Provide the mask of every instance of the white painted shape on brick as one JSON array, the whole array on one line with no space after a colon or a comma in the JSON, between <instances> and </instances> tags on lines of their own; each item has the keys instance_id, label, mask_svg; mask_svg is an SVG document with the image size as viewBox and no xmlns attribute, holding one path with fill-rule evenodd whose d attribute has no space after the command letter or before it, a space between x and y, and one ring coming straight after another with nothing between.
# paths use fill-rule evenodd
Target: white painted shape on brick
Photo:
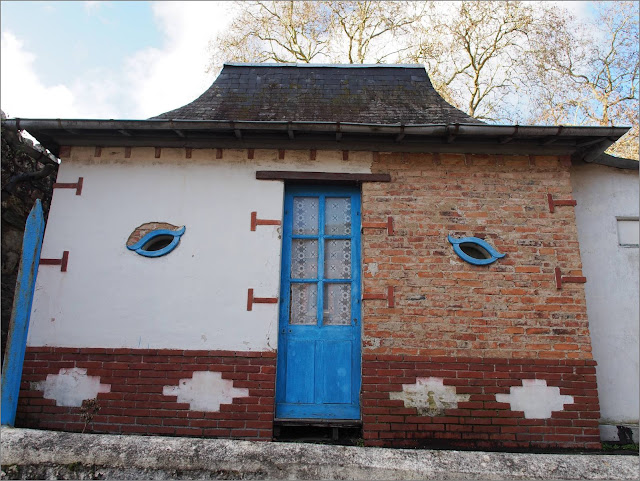
<instances>
[{"instance_id":1,"label":"white painted shape on brick","mask_svg":"<svg viewBox=\"0 0 640 481\"><path fill-rule=\"evenodd\" d=\"M111 391L111 384L101 384L99 376L87 376L87 369L77 368L62 368L57 375L49 374L45 381L32 383L32 389L44 391L44 398L49 399L54 399L57 406L80 407L83 400L94 399L98 393L107 393Z\"/></svg>"},{"instance_id":2,"label":"white painted shape on brick","mask_svg":"<svg viewBox=\"0 0 640 481\"><path fill-rule=\"evenodd\" d=\"M317 151L317 161L309 161L309 151L286 151L286 160L277 160L278 151L255 149L255 160L249 161L245 150L224 150L222 159L216 159L216 150L193 149L193 159L185 159L185 149L162 149L161 158L155 160L153 148L132 148L131 159L124 159L124 148L103 148L101 158L93 158L94 147L73 147L71 158L62 160L57 182L76 182L81 175L84 179L82 195L77 197L73 189L58 189L54 191L41 257L59 258L64 250L70 251L68 271L61 274L59 267L40 266L37 279L28 340L29 346L202 349L215 350L267 351L276 349L279 306L275 304L255 304L250 312L246 309L248 288L253 288L255 297L279 297L282 234L277 226L260 226L250 232L250 214L256 210L259 219L283 219L284 182L256 180L256 170L284 170L371 173L371 152L351 152L349 162L342 161L342 151ZM135 227L152 220L187 226L176 250L165 256L153 259L140 256L126 249L126 241Z\"/></svg>"},{"instance_id":3,"label":"white painted shape on brick","mask_svg":"<svg viewBox=\"0 0 640 481\"><path fill-rule=\"evenodd\" d=\"M190 410L196 411L219 412L221 404L230 404L233 398L249 397L249 390L245 388L234 388L232 380L223 380L220 372L206 371L196 371L191 378L179 379L179 386L164 386L163 393L166 396L177 396L177 403L190 403Z\"/></svg>"},{"instance_id":4,"label":"white painted shape on brick","mask_svg":"<svg viewBox=\"0 0 640 481\"><path fill-rule=\"evenodd\" d=\"M374 262L369 262L371 263L366 264L367 271L371 273L371 275L375 277L377 274L379 270L379 268L378 263Z\"/></svg>"},{"instance_id":5,"label":"white painted shape on brick","mask_svg":"<svg viewBox=\"0 0 640 481\"><path fill-rule=\"evenodd\" d=\"M637 426L640 409L640 370L639 357L640 335L640 304L637 299L640 288L640 255L638 247L624 247L619 245L617 218L638 218L640 201L639 170L625 170L593 164L571 166L571 179L574 197L577 201L575 211L582 264L582 271L589 281L584 285L594 361L598 362L596 372L601 419L601 424ZM613 441L609 430L601 430L601 438L606 441Z\"/></svg>"},{"instance_id":6,"label":"white painted shape on brick","mask_svg":"<svg viewBox=\"0 0 640 481\"><path fill-rule=\"evenodd\" d=\"M405 407L416 407L419 414L432 416L443 414L445 409L453 408L457 408L459 402L469 400L470 395L466 394L456 394L456 386L444 386L442 378L429 377L427 378L417 378L415 384L403 384L403 392L390 392L390 399L401 399L404 403Z\"/></svg>"},{"instance_id":7,"label":"white painted shape on brick","mask_svg":"<svg viewBox=\"0 0 640 481\"><path fill-rule=\"evenodd\" d=\"M540 379L522 379L522 386L512 386L510 389L510 394L496 394L496 401L503 403L509 403L512 411L524 411L525 419L547 419L551 417L553 411L564 411L564 404L574 404L573 396L565 395L560 395L560 391L558 387L554 386L547 386L546 380Z\"/></svg>"}]
</instances>

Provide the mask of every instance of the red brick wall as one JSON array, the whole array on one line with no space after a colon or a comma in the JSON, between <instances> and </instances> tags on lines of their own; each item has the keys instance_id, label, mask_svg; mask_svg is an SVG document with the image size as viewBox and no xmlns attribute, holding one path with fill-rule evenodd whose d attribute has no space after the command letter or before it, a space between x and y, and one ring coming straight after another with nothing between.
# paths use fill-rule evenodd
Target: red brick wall
<instances>
[{"instance_id":1,"label":"red brick wall","mask_svg":"<svg viewBox=\"0 0 640 481\"><path fill-rule=\"evenodd\" d=\"M43 398L43 391L33 390L32 383L45 380L48 374L58 374L61 368L87 368L87 376L100 376L100 384L111 384L111 392L97 394L97 401L101 408L84 432L150 434L217 437L268 440L272 439L275 379L275 352L191 351L156 349L121 349L29 347L26 353L16 422L16 426L71 431L82 431L85 425L81 417L81 408L56 406L56 400ZM223 379L232 380L234 388L248 388L249 397L234 398L231 404L220 404L220 412L192 411L188 403L177 403L177 396L163 396L163 386L177 385L180 379L191 378L195 371L219 371Z\"/></svg>"},{"instance_id":2,"label":"red brick wall","mask_svg":"<svg viewBox=\"0 0 640 481\"><path fill-rule=\"evenodd\" d=\"M371 446L418 447L440 446L486 448L575 448L598 449L600 445L598 424L599 412L594 360L542 360L430 356L384 355L365 354L363 361L362 411L365 444ZM522 379L545 379L548 386L560 387L560 394L573 396L574 403L565 405L563 411L553 412L550 419L525 419L524 412L511 410L509 403L496 402L496 394L509 394L511 386L522 386ZM415 407L405 407L403 400L390 399L389 393L403 391L403 384L415 384L418 377L442 377L444 386L455 386L457 394L469 394L469 402L458 402L457 408L446 409L436 416L420 416Z\"/></svg>"},{"instance_id":3,"label":"red brick wall","mask_svg":"<svg viewBox=\"0 0 640 481\"><path fill-rule=\"evenodd\" d=\"M554 269L560 267L564 275L580 274L581 264L573 206L557 207L554 214L549 212L547 193L552 193L555 199L572 198L568 167L554 157L488 156L453 154L380 154L373 172L390 172L392 183L363 183L363 222L394 218L395 236L388 236L385 230L366 229L363 236L364 292L385 292L388 285L395 287L395 308L390 309L384 301L364 301L364 350L373 353L560 359L592 359L583 284L564 284L561 290L556 289ZM447 239L449 234L455 237L472 236L483 238L507 256L488 266L476 266L466 263L456 255Z\"/></svg>"},{"instance_id":4,"label":"red brick wall","mask_svg":"<svg viewBox=\"0 0 640 481\"><path fill-rule=\"evenodd\" d=\"M428 439L450 439L462 444L495 443L510 446L548 445L594 447L598 444L597 423L599 412L583 284L563 284L561 291L556 288L554 269L558 266L564 275L582 275L574 207L563 206L550 213L546 194L551 193L555 199L572 199L568 158L529 156L379 153L371 171L391 173L391 183L364 183L362 189L362 222L379 222L393 216L395 235L389 236L385 230L365 229L363 236L364 293L385 293L393 285L395 306L390 308L384 300L363 301L363 423L368 445L417 445ZM389 391L401 391L402 383L413 384L416 376L435 376L473 396L467 405L441 419L418 417L398 400L389 400ZM495 393L509 393L509 386L521 386L521 380L538 378L578 398L576 404L546 420L525 420L523 415L496 404ZM474 266L457 257L446 236L459 237L475 236L484 239L507 256L488 266Z\"/></svg>"}]
</instances>

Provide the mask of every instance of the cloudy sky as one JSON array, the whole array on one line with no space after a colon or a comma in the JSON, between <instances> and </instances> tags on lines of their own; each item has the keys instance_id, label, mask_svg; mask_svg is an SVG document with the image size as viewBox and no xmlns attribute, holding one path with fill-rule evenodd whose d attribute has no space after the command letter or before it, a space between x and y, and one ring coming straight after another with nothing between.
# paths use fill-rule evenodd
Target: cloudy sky
<instances>
[{"instance_id":1,"label":"cloudy sky","mask_svg":"<svg viewBox=\"0 0 640 481\"><path fill-rule=\"evenodd\" d=\"M231 2L167 2L87 1L83 2L23 1L1 1L0 107L10 117L33 118L79 118L144 119L186 104L201 94L215 79L205 71L208 61L208 42L232 19L234 6ZM574 13L580 15L588 2L563 2Z\"/></svg>"},{"instance_id":2,"label":"cloudy sky","mask_svg":"<svg viewBox=\"0 0 640 481\"><path fill-rule=\"evenodd\" d=\"M205 72L208 58L207 47L209 40L230 20L233 4L224 2L31 2L1 1L1 81L0 106L9 117L36 118L146 118L188 103L203 92L213 82L213 77Z\"/></svg>"}]
</instances>

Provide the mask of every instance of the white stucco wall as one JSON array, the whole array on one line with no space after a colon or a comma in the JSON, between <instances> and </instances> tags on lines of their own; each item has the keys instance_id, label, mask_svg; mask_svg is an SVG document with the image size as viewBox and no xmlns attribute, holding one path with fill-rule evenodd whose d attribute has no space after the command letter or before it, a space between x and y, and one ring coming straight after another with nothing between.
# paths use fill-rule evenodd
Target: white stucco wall
<instances>
[{"instance_id":1,"label":"white stucco wall","mask_svg":"<svg viewBox=\"0 0 640 481\"><path fill-rule=\"evenodd\" d=\"M278 306L273 304L254 304L252 312L247 311L247 289L254 288L254 297L278 297L280 280L281 230L276 226L258 226L255 232L250 231L250 212L257 211L258 219L283 219L283 181L256 181L255 170L293 170L370 173L372 153L350 152L349 161L343 161L340 151L317 152L317 160L309 161L309 151L286 151L286 160L278 160L277 150L255 150L255 160L247 160L247 150L224 150L223 159L216 159L216 149L192 150L192 159L185 159L185 149L163 149L161 158L154 159L154 148L133 148L130 159L124 159L124 148L103 148L101 157L94 158L94 148L72 148L71 158L62 160L57 182L76 182L81 175L84 179L82 195L76 197L74 189L55 189L42 248L42 258L60 258L64 249L69 251L68 271L63 273L58 266L39 266L28 340L30 346L101 347L249 350L274 350L277 342ZM187 226L176 250L163 257L147 258L128 250L125 244L132 231L141 224L155 221Z\"/></svg>"},{"instance_id":2,"label":"white stucco wall","mask_svg":"<svg viewBox=\"0 0 640 481\"><path fill-rule=\"evenodd\" d=\"M586 292L587 307L594 357L597 362L597 377L602 424L635 424L637 433L639 405L639 247L623 247L619 245L617 217L639 217L639 182L638 171L624 170L598 165L572 166L571 175L574 198L578 201L575 209L584 275L587 277Z\"/></svg>"}]
</instances>

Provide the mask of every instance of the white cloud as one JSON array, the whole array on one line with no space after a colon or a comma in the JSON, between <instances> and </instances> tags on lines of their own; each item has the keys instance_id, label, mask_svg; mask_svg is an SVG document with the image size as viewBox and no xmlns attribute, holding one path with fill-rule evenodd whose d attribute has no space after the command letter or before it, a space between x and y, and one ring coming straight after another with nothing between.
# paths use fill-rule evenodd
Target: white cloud
<instances>
[{"instance_id":1,"label":"white cloud","mask_svg":"<svg viewBox=\"0 0 640 481\"><path fill-rule=\"evenodd\" d=\"M74 79L70 87L75 99L81 118L112 119L123 118L122 106L130 104L131 92L127 91L128 87L119 77L120 73L101 68L86 71L81 77Z\"/></svg>"},{"instance_id":2,"label":"white cloud","mask_svg":"<svg viewBox=\"0 0 640 481\"><path fill-rule=\"evenodd\" d=\"M85 11L89 14L90 14L99 9L103 3L107 3L106 2L100 1L85 1L83 2L85 9Z\"/></svg>"},{"instance_id":3,"label":"white cloud","mask_svg":"<svg viewBox=\"0 0 640 481\"><path fill-rule=\"evenodd\" d=\"M583 21L589 18L589 4L593 2L585 1L562 1L560 2L553 2L559 4L557 5L566 9L579 20Z\"/></svg>"},{"instance_id":4,"label":"white cloud","mask_svg":"<svg viewBox=\"0 0 640 481\"><path fill-rule=\"evenodd\" d=\"M116 69L103 68L88 70L81 75L55 85L45 85L39 78L35 70L36 55L24 49L23 42L9 31L2 33L2 75L1 80L2 108L10 117L65 118L121 118L144 119L181 106L193 100L205 91L214 80L213 76L205 72L209 57L208 43L231 19L234 5L226 2L155 2L152 6L154 17L164 38L163 45L132 52L122 60L122 64ZM84 2L87 11L97 11L100 2Z\"/></svg>"},{"instance_id":5,"label":"white cloud","mask_svg":"<svg viewBox=\"0 0 640 481\"><path fill-rule=\"evenodd\" d=\"M136 96L136 107L132 114L139 118L146 118L181 106L195 99L206 90L214 80L213 76L205 72L209 59L208 42L231 21L234 5L226 2L158 2L153 4L153 10L156 20L165 35L165 42L162 48L149 48L136 53L127 60L126 68L132 91Z\"/></svg>"},{"instance_id":6,"label":"white cloud","mask_svg":"<svg viewBox=\"0 0 640 481\"><path fill-rule=\"evenodd\" d=\"M22 41L10 32L2 32L1 43L1 51L2 67L0 71L0 97L2 101L2 108L9 117L74 117L79 114L74 104L74 96L69 87L62 84L46 86L40 81L34 70L34 64L37 58L34 54L24 50Z\"/></svg>"}]
</instances>

